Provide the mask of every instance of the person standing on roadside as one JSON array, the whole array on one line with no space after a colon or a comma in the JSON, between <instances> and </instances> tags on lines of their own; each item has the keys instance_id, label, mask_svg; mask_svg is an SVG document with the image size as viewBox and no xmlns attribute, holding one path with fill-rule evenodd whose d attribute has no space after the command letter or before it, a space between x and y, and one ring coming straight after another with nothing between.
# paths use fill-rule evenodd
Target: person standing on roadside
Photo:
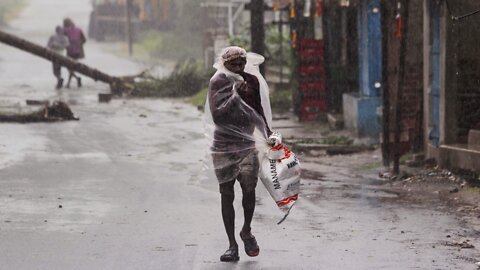
<instances>
[{"instance_id":1,"label":"person standing on roadside","mask_svg":"<svg viewBox=\"0 0 480 270\"><path fill-rule=\"evenodd\" d=\"M55 30L55 34L50 37L47 46L50 50L52 50L57 53L63 55L63 51L69 46L69 41L67 37L64 35L62 26L57 26ZM52 61L53 67L53 73L56 78L57 78L57 82L56 89L60 89L63 85L63 81L64 81L61 75L61 65L56 61Z\"/></svg>"},{"instance_id":2,"label":"person standing on roadside","mask_svg":"<svg viewBox=\"0 0 480 270\"><path fill-rule=\"evenodd\" d=\"M86 41L86 39L83 32L80 28L76 27L72 20L69 18L65 18L63 22L64 33L68 38L69 42L69 46L67 48L67 56L75 60L84 59L85 55L83 46ZM69 70L69 76L66 88L70 88L71 79L74 78L77 80L77 86L82 87L81 78L72 71L74 70Z\"/></svg>"},{"instance_id":3,"label":"person standing on roadside","mask_svg":"<svg viewBox=\"0 0 480 270\"><path fill-rule=\"evenodd\" d=\"M245 251L248 256L253 257L259 255L260 249L254 236L251 231L251 224L255 208L255 202L256 198L255 191L258 180L259 164L258 151L256 147L257 136L260 144L276 144L268 138L272 134L264 111L270 111L270 107L267 89L262 88L260 73L256 75L246 72L247 58L247 53L243 48L232 46L224 49L215 66L217 71L210 80L205 114L208 128L212 130L205 133L210 137L210 148L214 172L219 183L219 188L221 196L221 208L222 218L229 242L229 247L221 257L219 261L230 262L239 261L238 246L235 237L234 183L238 181L242 190L242 203L244 215L244 223L240 233L240 237L244 243ZM261 56L256 55L260 60L258 66L265 59ZM254 135L257 129L261 135L259 136Z\"/></svg>"}]
</instances>

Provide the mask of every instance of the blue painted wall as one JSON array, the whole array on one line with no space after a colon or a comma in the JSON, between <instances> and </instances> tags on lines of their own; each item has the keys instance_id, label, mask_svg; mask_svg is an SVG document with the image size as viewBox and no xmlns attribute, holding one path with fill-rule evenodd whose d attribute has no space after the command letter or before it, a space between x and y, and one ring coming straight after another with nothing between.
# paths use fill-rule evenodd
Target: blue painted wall
<instances>
[{"instance_id":1,"label":"blue painted wall","mask_svg":"<svg viewBox=\"0 0 480 270\"><path fill-rule=\"evenodd\" d=\"M430 56L431 64L430 76L431 80L430 107L431 128L429 136L430 143L436 146L439 146L440 134L440 89L441 85L440 70L440 50L441 46L440 39L440 7L438 1L433 1L429 1L430 8L431 32L432 44Z\"/></svg>"},{"instance_id":2,"label":"blue painted wall","mask_svg":"<svg viewBox=\"0 0 480 270\"><path fill-rule=\"evenodd\" d=\"M359 0L358 14L359 58L359 93L348 94L344 94L343 99L343 108L346 127L353 131L358 137L370 137L377 141L381 132L381 122L378 114L378 110L382 105L381 90L381 85L374 87L382 81L382 40L381 23L380 0Z\"/></svg>"},{"instance_id":3,"label":"blue painted wall","mask_svg":"<svg viewBox=\"0 0 480 270\"><path fill-rule=\"evenodd\" d=\"M380 0L361 0L359 4L358 13L359 52L359 80L360 92L362 96L376 97L380 96L380 88L374 86L376 82L381 82L382 76L382 42L381 23Z\"/></svg>"}]
</instances>

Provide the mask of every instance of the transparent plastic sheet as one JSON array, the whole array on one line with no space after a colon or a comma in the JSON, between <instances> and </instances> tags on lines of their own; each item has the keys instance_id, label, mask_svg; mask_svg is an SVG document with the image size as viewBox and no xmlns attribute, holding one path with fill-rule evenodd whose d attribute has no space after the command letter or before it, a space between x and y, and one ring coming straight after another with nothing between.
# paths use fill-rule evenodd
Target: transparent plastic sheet
<instances>
[{"instance_id":1,"label":"transparent plastic sheet","mask_svg":"<svg viewBox=\"0 0 480 270\"><path fill-rule=\"evenodd\" d=\"M206 102L204 119L208 150L207 159L205 164L210 175L214 174L220 184L235 180L239 172L238 164L247 156L253 153L257 153L257 165L268 149L267 140L267 128L265 121L270 124L272 120L269 97L269 90L265 80L259 71L259 65L265 60L262 56L248 52L246 65L244 71L249 74L254 76L258 82L261 105L265 118L243 100L238 93L238 89L245 80L241 75L231 72L224 67L222 60L218 60L214 66L217 70L211 81L211 88Z\"/></svg>"},{"instance_id":2,"label":"transparent plastic sheet","mask_svg":"<svg viewBox=\"0 0 480 270\"><path fill-rule=\"evenodd\" d=\"M271 127L272 125L272 114L271 110L269 92L269 88L267 83L265 79L261 74L259 68L260 64L264 63L264 57L258 54L254 53L247 53L247 64L245 68L245 72L249 73L257 77L258 81L259 81L260 87L261 102L263 110L268 126Z\"/></svg>"}]
</instances>

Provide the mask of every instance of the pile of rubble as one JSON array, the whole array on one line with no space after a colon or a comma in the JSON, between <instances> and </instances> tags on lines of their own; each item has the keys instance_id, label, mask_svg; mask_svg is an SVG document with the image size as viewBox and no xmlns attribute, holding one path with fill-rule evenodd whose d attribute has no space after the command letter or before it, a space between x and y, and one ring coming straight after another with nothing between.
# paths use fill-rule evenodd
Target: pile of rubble
<instances>
[{"instance_id":1,"label":"pile of rubble","mask_svg":"<svg viewBox=\"0 0 480 270\"><path fill-rule=\"evenodd\" d=\"M416 199L429 201L443 202L453 206L455 211L471 215L480 219L480 174L468 171L452 171L436 167L430 167L420 168L415 171L404 172L403 176L390 181L391 186L406 191L411 199Z\"/></svg>"},{"instance_id":2,"label":"pile of rubble","mask_svg":"<svg viewBox=\"0 0 480 270\"><path fill-rule=\"evenodd\" d=\"M464 175L460 174L455 174L448 170L444 169L440 169L437 167L434 168L420 171L419 173L409 176L408 176L401 180L402 183L426 182L442 184L452 184L459 187L459 188L463 188L468 182ZM479 182L480 184L480 179Z\"/></svg>"},{"instance_id":3,"label":"pile of rubble","mask_svg":"<svg viewBox=\"0 0 480 270\"><path fill-rule=\"evenodd\" d=\"M59 101L54 101L51 106L48 102L44 102L43 107L36 111L29 113L20 113L14 114L12 113L0 114L0 122L21 123L47 122L51 122L71 120L80 120L74 114L70 108L65 102ZM31 105L38 105L36 104L28 104Z\"/></svg>"}]
</instances>

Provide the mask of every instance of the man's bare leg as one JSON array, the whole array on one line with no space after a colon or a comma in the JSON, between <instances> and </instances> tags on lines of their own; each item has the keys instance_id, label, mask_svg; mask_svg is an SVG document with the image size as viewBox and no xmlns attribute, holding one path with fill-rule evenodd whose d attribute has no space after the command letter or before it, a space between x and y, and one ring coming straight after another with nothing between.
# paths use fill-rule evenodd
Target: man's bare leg
<instances>
[{"instance_id":1,"label":"man's bare leg","mask_svg":"<svg viewBox=\"0 0 480 270\"><path fill-rule=\"evenodd\" d=\"M255 208L255 200L256 196L255 192L255 188L243 187L242 185L242 192L243 196L242 200L242 204L244 211L244 224L242 230L245 233L250 233L251 229L251 224Z\"/></svg>"},{"instance_id":2,"label":"man's bare leg","mask_svg":"<svg viewBox=\"0 0 480 270\"><path fill-rule=\"evenodd\" d=\"M66 88L70 88L70 85L72 77L73 77L75 76L72 70L67 70L69 71L69 75L68 80L66 86Z\"/></svg>"},{"instance_id":3,"label":"man's bare leg","mask_svg":"<svg viewBox=\"0 0 480 270\"><path fill-rule=\"evenodd\" d=\"M226 232L228 237L229 243L229 248L220 258L221 261L238 261L238 245L235 238L235 212L233 204L235 195L234 194L234 181L220 184L221 196L221 200L222 216Z\"/></svg>"},{"instance_id":4,"label":"man's bare leg","mask_svg":"<svg viewBox=\"0 0 480 270\"><path fill-rule=\"evenodd\" d=\"M234 180L223 184L221 184L221 198L222 216L225 228L229 241L229 247L233 247L238 246L236 241L234 232L235 228L235 212L233 204L235 195L234 192Z\"/></svg>"},{"instance_id":5,"label":"man's bare leg","mask_svg":"<svg viewBox=\"0 0 480 270\"><path fill-rule=\"evenodd\" d=\"M255 238L251 232L251 224L255 208L255 203L256 195L255 193L256 181L248 181L244 184L242 184L242 195L243 193L242 205L244 209L244 223L241 233L240 231L240 236L245 246L245 251L247 255L253 257L258 255L260 250Z\"/></svg>"}]
</instances>

